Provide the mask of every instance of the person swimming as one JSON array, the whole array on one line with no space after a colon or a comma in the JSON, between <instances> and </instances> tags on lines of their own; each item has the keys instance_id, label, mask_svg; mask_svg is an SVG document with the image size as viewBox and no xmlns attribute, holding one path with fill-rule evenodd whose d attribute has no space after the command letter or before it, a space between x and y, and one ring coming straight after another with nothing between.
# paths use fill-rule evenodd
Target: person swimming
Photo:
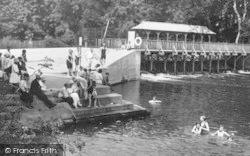
<instances>
[{"instance_id":1,"label":"person swimming","mask_svg":"<svg viewBox=\"0 0 250 156\"><path fill-rule=\"evenodd\" d=\"M152 100L149 100L149 103L161 103L162 101L156 99L156 95L155 97L154 95Z\"/></svg>"},{"instance_id":2,"label":"person swimming","mask_svg":"<svg viewBox=\"0 0 250 156\"><path fill-rule=\"evenodd\" d=\"M201 116L200 118L201 124L200 122L201 130L201 134L207 134L210 130L208 122L206 121L206 117L205 116Z\"/></svg>"},{"instance_id":3,"label":"person swimming","mask_svg":"<svg viewBox=\"0 0 250 156\"><path fill-rule=\"evenodd\" d=\"M202 129L201 128L200 123L196 123L191 131L192 133L197 134L201 134Z\"/></svg>"},{"instance_id":4,"label":"person swimming","mask_svg":"<svg viewBox=\"0 0 250 156\"><path fill-rule=\"evenodd\" d=\"M219 138L224 138L225 136L229 138L226 138L230 141L234 140L232 138L232 136L235 134L232 133L231 135L229 134L225 131L223 126L221 125L220 125L218 130L214 133L210 134L213 136L217 135Z\"/></svg>"}]
</instances>

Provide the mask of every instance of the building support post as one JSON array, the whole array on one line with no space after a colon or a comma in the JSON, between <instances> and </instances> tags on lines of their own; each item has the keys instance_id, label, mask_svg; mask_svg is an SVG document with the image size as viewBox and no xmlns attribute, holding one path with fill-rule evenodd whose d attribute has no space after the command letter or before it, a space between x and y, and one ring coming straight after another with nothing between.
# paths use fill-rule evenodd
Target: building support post
<instances>
[{"instance_id":1,"label":"building support post","mask_svg":"<svg viewBox=\"0 0 250 156\"><path fill-rule=\"evenodd\" d=\"M218 56L217 61L217 73L220 73L220 60Z\"/></svg>"},{"instance_id":2,"label":"building support post","mask_svg":"<svg viewBox=\"0 0 250 156\"><path fill-rule=\"evenodd\" d=\"M227 70L227 59L228 59L226 55L225 58L224 67L225 73Z\"/></svg>"},{"instance_id":3,"label":"building support post","mask_svg":"<svg viewBox=\"0 0 250 156\"><path fill-rule=\"evenodd\" d=\"M192 56L192 74L195 74L195 56Z\"/></svg>"},{"instance_id":4,"label":"building support post","mask_svg":"<svg viewBox=\"0 0 250 156\"><path fill-rule=\"evenodd\" d=\"M147 36L147 40L149 40L150 31L146 31Z\"/></svg>"},{"instance_id":5,"label":"building support post","mask_svg":"<svg viewBox=\"0 0 250 156\"><path fill-rule=\"evenodd\" d=\"M150 71L153 72L153 70L154 60L152 56L151 55L150 66Z\"/></svg>"},{"instance_id":6,"label":"building support post","mask_svg":"<svg viewBox=\"0 0 250 156\"><path fill-rule=\"evenodd\" d=\"M166 68L167 62L167 58L165 58L164 61L164 72L167 73L167 66Z\"/></svg>"},{"instance_id":7,"label":"building support post","mask_svg":"<svg viewBox=\"0 0 250 156\"><path fill-rule=\"evenodd\" d=\"M211 40L211 35L208 35L208 41L210 44Z\"/></svg>"},{"instance_id":8,"label":"building support post","mask_svg":"<svg viewBox=\"0 0 250 156\"><path fill-rule=\"evenodd\" d=\"M193 39L193 42L195 42L195 34L192 35Z\"/></svg>"},{"instance_id":9,"label":"building support post","mask_svg":"<svg viewBox=\"0 0 250 156\"><path fill-rule=\"evenodd\" d=\"M245 61L246 57L245 56L242 60L242 69L244 72L245 68Z\"/></svg>"},{"instance_id":10,"label":"building support post","mask_svg":"<svg viewBox=\"0 0 250 156\"><path fill-rule=\"evenodd\" d=\"M201 42L203 42L203 40L204 36L202 34L201 36Z\"/></svg>"},{"instance_id":11,"label":"building support post","mask_svg":"<svg viewBox=\"0 0 250 156\"><path fill-rule=\"evenodd\" d=\"M183 63L183 74L186 74L186 55L184 55L183 58L184 58Z\"/></svg>"},{"instance_id":12,"label":"building support post","mask_svg":"<svg viewBox=\"0 0 250 156\"><path fill-rule=\"evenodd\" d=\"M174 74L177 75L177 56L174 56Z\"/></svg>"},{"instance_id":13,"label":"building support post","mask_svg":"<svg viewBox=\"0 0 250 156\"><path fill-rule=\"evenodd\" d=\"M187 42L187 34L184 34L184 41Z\"/></svg>"},{"instance_id":14,"label":"building support post","mask_svg":"<svg viewBox=\"0 0 250 156\"><path fill-rule=\"evenodd\" d=\"M176 42L178 42L179 34L177 33L175 34L176 38Z\"/></svg>"},{"instance_id":15,"label":"building support post","mask_svg":"<svg viewBox=\"0 0 250 156\"><path fill-rule=\"evenodd\" d=\"M204 56L201 56L200 54L201 67L201 73L203 73L204 67Z\"/></svg>"},{"instance_id":16,"label":"building support post","mask_svg":"<svg viewBox=\"0 0 250 156\"><path fill-rule=\"evenodd\" d=\"M213 56L209 55L209 74L211 74L212 68L212 57Z\"/></svg>"}]
</instances>

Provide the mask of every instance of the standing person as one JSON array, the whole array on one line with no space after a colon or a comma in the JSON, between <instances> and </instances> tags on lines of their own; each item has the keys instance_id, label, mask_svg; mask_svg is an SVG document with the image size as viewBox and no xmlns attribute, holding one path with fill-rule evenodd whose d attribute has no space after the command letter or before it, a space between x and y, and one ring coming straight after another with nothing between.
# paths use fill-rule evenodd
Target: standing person
<instances>
[{"instance_id":1,"label":"standing person","mask_svg":"<svg viewBox=\"0 0 250 156\"><path fill-rule=\"evenodd\" d=\"M30 108L30 109L34 108L32 104L33 102L33 96L30 92L29 80L29 76L26 72L23 76L23 79L21 80L19 86L21 95L20 93L20 99L26 103L26 107Z\"/></svg>"},{"instance_id":2,"label":"standing person","mask_svg":"<svg viewBox=\"0 0 250 156\"><path fill-rule=\"evenodd\" d=\"M73 70L72 72L73 66L73 50L69 49L69 52L68 57L66 63L68 70L69 76L73 76L72 75Z\"/></svg>"},{"instance_id":3,"label":"standing person","mask_svg":"<svg viewBox=\"0 0 250 156\"><path fill-rule=\"evenodd\" d=\"M3 78L4 76L4 80L8 80L9 78L9 76L11 72L11 68L9 67L8 66L10 59L10 54L9 53L5 53L3 58L2 59L2 69L4 73Z\"/></svg>"},{"instance_id":4,"label":"standing person","mask_svg":"<svg viewBox=\"0 0 250 156\"><path fill-rule=\"evenodd\" d=\"M201 116L200 118L201 124L200 122L201 130L201 134L207 134L210 130L208 122L206 121L206 117L205 116Z\"/></svg>"},{"instance_id":5,"label":"standing person","mask_svg":"<svg viewBox=\"0 0 250 156\"><path fill-rule=\"evenodd\" d=\"M102 67L105 65L106 61L106 57L107 47L106 48L105 43L103 43L101 49L101 56L100 60Z\"/></svg>"},{"instance_id":6,"label":"standing person","mask_svg":"<svg viewBox=\"0 0 250 156\"><path fill-rule=\"evenodd\" d=\"M78 85L79 95L80 97L84 97L85 101L87 98L87 92L88 84L86 79L82 77L78 76L73 76L72 79L74 83Z\"/></svg>"},{"instance_id":7,"label":"standing person","mask_svg":"<svg viewBox=\"0 0 250 156\"><path fill-rule=\"evenodd\" d=\"M46 94L44 94L44 92L42 90L40 83L41 79L41 75L40 73L36 73L36 78L32 81L30 91L33 95L35 95L42 101L50 108L52 108L56 106L56 104L53 104L48 98Z\"/></svg>"},{"instance_id":8,"label":"standing person","mask_svg":"<svg viewBox=\"0 0 250 156\"><path fill-rule=\"evenodd\" d=\"M24 48L22 51L22 57L24 62L27 62L26 51Z\"/></svg>"},{"instance_id":9,"label":"standing person","mask_svg":"<svg viewBox=\"0 0 250 156\"><path fill-rule=\"evenodd\" d=\"M18 87L20 82L20 73L18 67L18 63L19 61L16 57L14 60L14 63L11 68L11 72L9 82L10 83L15 86Z\"/></svg>"},{"instance_id":10,"label":"standing person","mask_svg":"<svg viewBox=\"0 0 250 156\"><path fill-rule=\"evenodd\" d=\"M80 47L77 47L77 54L75 56L75 73L77 74L79 69L81 56L80 51Z\"/></svg>"},{"instance_id":11,"label":"standing person","mask_svg":"<svg viewBox=\"0 0 250 156\"><path fill-rule=\"evenodd\" d=\"M109 72L106 72L103 78L103 85L107 85L110 86L109 79Z\"/></svg>"},{"instance_id":12,"label":"standing person","mask_svg":"<svg viewBox=\"0 0 250 156\"><path fill-rule=\"evenodd\" d=\"M2 70L2 53L0 53L0 70Z\"/></svg>"},{"instance_id":13,"label":"standing person","mask_svg":"<svg viewBox=\"0 0 250 156\"><path fill-rule=\"evenodd\" d=\"M89 52L87 52L86 56L85 56L88 68L89 69L91 69L93 56L93 47L92 49L91 47Z\"/></svg>"}]
</instances>

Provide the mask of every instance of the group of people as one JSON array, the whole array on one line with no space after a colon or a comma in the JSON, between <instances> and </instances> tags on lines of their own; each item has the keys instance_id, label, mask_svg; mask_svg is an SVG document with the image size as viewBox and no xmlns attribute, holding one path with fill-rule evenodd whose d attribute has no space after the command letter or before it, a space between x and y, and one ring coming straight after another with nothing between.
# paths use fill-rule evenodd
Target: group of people
<instances>
[{"instance_id":1,"label":"group of people","mask_svg":"<svg viewBox=\"0 0 250 156\"><path fill-rule=\"evenodd\" d=\"M65 102L69 103L71 105L75 108L81 107L83 105L81 101L82 98L84 101L88 100L88 106L86 107L101 107L100 102L101 101L97 101L97 95L96 85L99 84L106 85L110 85L109 82L109 74L107 71L104 76L102 73L102 69L100 68L100 64L97 64L93 70L89 69L88 71L86 68L80 67L80 71L78 73L74 72L69 82L65 83L58 96Z\"/></svg>"},{"instance_id":2,"label":"group of people","mask_svg":"<svg viewBox=\"0 0 250 156\"><path fill-rule=\"evenodd\" d=\"M25 103L28 108L32 109L33 107L32 102L33 104L33 98L34 94L36 96L46 104L50 108L51 108L57 105L50 101L45 93L46 90L45 81L41 76L42 72L38 70L35 73L36 78L30 84L30 77L26 67L27 58L26 55L26 50L22 50L22 54L21 56L16 58L13 54L12 56L9 48L6 53L5 52L2 58L2 53L0 53L0 68L3 74L3 79L4 81L8 81L11 85L13 89L13 91L19 94L20 95L20 99Z\"/></svg>"},{"instance_id":3,"label":"group of people","mask_svg":"<svg viewBox=\"0 0 250 156\"><path fill-rule=\"evenodd\" d=\"M208 134L210 132L210 128L205 116L201 116L200 119L200 123L196 123L192 129L191 132L195 134ZM221 138L228 137L228 140L231 141L232 141L232 136L235 134L231 134L231 135L227 133L224 129L223 125L220 125L218 130L215 132L210 134L213 136L217 136Z\"/></svg>"},{"instance_id":4,"label":"group of people","mask_svg":"<svg viewBox=\"0 0 250 156\"><path fill-rule=\"evenodd\" d=\"M16 58L13 54L12 56L9 48L2 56L2 53L0 53L0 69L2 73L2 76L5 81L9 81L9 82L13 87L13 88L17 87L18 88L20 82L24 74L27 73L26 64L27 60L26 55L26 50L23 50L21 56Z\"/></svg>"},{"instance_id":5,"label":"group of people","mask_svg":"<svg viewBox=\"0 0 250 156\"><path fill-rule=\"evenodd\" d=\"M72 76L74 71L76 74L79 71L81 62L81 54L80 47L77 48L77 52L74 56L74 53L72 49L69 49L68 56L66 61L66 65L68 69L68 72L69 76ZM87 66L88 69L91 69L92 65L93 59L98 59L102 68L105 64L106 60L107 46L106 48L105 43L103 43L101 48L100 49L100 56L96 56L94 53L93 48L90 48L90 52L89 50L85 55L85 59Z\"/></svg>"}]
</instances>

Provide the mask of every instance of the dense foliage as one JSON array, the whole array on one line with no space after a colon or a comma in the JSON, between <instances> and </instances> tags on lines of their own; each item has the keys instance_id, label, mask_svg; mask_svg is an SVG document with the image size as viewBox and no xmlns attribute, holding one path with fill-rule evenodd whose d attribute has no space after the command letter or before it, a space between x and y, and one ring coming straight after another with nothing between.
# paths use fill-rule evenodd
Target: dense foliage
<instances>
[{"instance_id":1,"label":"dense foliage","mask_svg":"<svg viewBox=\"0 0 250 156\"><path fill-rule=\"evenodd\" d=\"M202 25L206 26L218 34L216 36L217 41L230 42L247 42L250 35L250 6L248 0L174 0L0 0L0 38L8 36L21 40L27 40L31 39L35 40L44 39L45 37L49 38L49 44L53 44L51 37L58 39L65 44L70 45L75 44L77 36L84 36L83 28L98 28L102 34L108 20L110 21L110 26L106 37L126 37L127 31L133 26L144 20L167 22L184 23ZM89 38L95 34L89 34L85 37Z\"/></svg>"}]
</instances>

